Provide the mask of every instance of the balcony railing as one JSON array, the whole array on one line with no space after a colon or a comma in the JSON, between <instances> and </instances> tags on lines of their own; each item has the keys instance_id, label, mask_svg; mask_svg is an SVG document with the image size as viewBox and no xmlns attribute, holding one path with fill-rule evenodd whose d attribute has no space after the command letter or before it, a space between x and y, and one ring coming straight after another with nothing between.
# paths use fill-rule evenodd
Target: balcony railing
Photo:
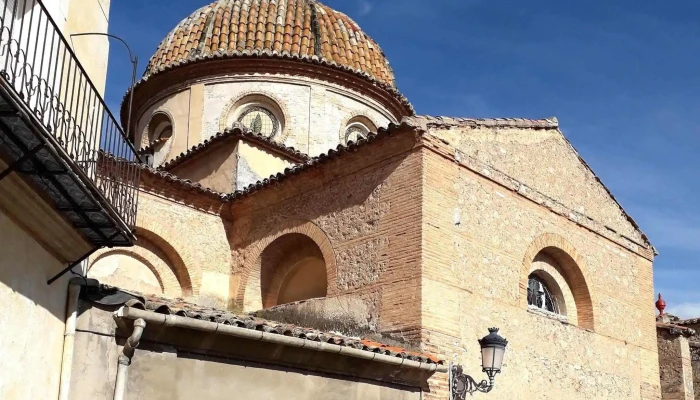
<instances>
[{"instance_id":1,"label":"balcony railing","mask_svg":"<svg viewBox=\"0 0 700 400\"><path fill-rule=\"evenodd\" d=\"M52 197L58 208L68 210L67 218L77 227L90 228L95 242L101 245L123 245L127 235L116 231L132 228L135 223L140 169L131 163L119 163L112 166L104 166L112 160L140 161L135 150L111 112L54 20L41 0L0 0L0 101L0 149L4 146L17 166L18 172L40 177L40 183L53 193ZM74 183L66 182L67 174L74 178ZM106 175L101 173L105 167L111 172ZM101 209L101 215L94 214Z\"/></svg>"}]
</instances>

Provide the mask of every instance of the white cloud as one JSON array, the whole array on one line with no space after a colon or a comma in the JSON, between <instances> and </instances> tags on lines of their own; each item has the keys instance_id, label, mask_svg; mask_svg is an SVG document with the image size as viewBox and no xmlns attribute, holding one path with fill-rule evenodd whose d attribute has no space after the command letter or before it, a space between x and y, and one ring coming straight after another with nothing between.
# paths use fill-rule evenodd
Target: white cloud
<instances>
[{"instance_id":1,"label":"white cloud","mask_svg":"<svg viewBox=\"0 0 700 400\"><path fill-rule=\"evenodd\" d=\"M364 0L359 0L359 9L358 13L361 17L362 16L369 14L372 10L373 9L373 5L368 1Z\"/></svg>"},{"instance_id":2,"label":"white cloud","mask_svg":"<svg viewBox=\"0 0 700 400\"><path fill-rule=\"evenodd\" d=\"M700 302L687 302L674 305L670 305L665 311L670 314L675 315L683 319L696 318L700 317Z\"/></svg>"}]
</instances>

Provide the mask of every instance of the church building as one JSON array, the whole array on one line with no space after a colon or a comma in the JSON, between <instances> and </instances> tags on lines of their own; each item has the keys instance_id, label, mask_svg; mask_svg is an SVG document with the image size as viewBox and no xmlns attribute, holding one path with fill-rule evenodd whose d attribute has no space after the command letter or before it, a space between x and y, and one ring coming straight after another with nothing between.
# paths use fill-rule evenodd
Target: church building
<instances>
[{"instance_id":1,"label":"church building","mask_svg":"<svg viewBox=\"0 0 700 400\"><path fill-rule=\"evenodd\" d=\"M432 117L416 115L380 46L349 17L314 0L218 0L187 15L158 45L140 82L124 98L120 116L142 161L114 159L98 168L106 180L115 169L135 166L141 170L134 247L102 248L89 258L88 277L105 285L81 301L73 364L72 398L111 398L118 370L131 363L125 398L232 398L226 387L246 398L273 398L254 392L286 381L288 394L314 384L319 391L290 398L449 399L450 393L449 365L458 365L478 382L485 378L478 340L495 326L508 343L501 371L484 399L661 400L652 271L656 250L562 133L558 119ZM294 349L236 346L219 336L236 326L285 338L293 348L320 336L296 331L298 326L334 333L333 349L342 355L351 342L363 348L349 360ZM238 359L254 359L262 365L284 361L286 375L255 375L250 365L234 380L223 379ZM362 385L347 393L345 384L314 381L311 371L350 376ZM149 339L145 349L126 337L140 328ZM103 332L113 323L125 332L118 341ZM369 351L387 358L371 362L358 358ZM108 317L117 309L117 323ZM121 351L132 359L122 362Z\"/></svg>"}]
</instances>

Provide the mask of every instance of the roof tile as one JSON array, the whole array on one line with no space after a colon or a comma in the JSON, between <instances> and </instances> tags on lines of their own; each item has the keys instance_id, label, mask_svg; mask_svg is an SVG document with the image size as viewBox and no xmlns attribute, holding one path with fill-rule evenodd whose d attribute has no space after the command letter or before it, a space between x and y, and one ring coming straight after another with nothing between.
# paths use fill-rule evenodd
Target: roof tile
<instances>
[{"instance_id":1,"label":"roof tile","mask_svg":"<svg viewBox=\"0 0 700 400\"><path fill-rule=\"evenodd\" d=\"M321 59L366 75L377 81L395 88L393 73L384 54L373 40L360 32L358 25L346 15L314 1L286 0L273 1L265 0L218 0L199 9L179 23L161 43L149 63L144 78L180 64L194 56L205 57L220 50L229 53L257 50L288 51L292 56L305 57L317 56ZM322 43L320 54L316 54L315 45L316 34ZM190 50L203 47L204 52L196 54Z\"/></svg>"}]
</instances>

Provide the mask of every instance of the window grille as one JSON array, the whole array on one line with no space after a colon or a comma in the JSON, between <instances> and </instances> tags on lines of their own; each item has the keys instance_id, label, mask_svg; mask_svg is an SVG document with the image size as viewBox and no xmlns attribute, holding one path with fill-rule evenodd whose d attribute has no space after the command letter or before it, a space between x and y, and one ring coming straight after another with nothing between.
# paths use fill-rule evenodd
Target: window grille
<instances>
[{"instance_id":1,"label":"window grille","mask_svg":"<svg viewBox=\"0 0 700 400\"><path fill-rule=\"evenodd\" d=\"M255 106L248 108L239 116L238 121L239 122L256 134L264 136L268 138L273 138L278 133L279 127L279 123L277 119L270 111L264 108Z\"/></svg>"},{"instance_id":2,"label":"window grille","mask_svg":"<svg viewBox=\"0 0 700 400\"><path fill-rule=\"evenodd\" d=\"M529 306L535 308L545 311L560 314L559 306L556 299L544 281L535 275L530 275L528 283L527 297Z\"/></svg>"}]
</instances>

